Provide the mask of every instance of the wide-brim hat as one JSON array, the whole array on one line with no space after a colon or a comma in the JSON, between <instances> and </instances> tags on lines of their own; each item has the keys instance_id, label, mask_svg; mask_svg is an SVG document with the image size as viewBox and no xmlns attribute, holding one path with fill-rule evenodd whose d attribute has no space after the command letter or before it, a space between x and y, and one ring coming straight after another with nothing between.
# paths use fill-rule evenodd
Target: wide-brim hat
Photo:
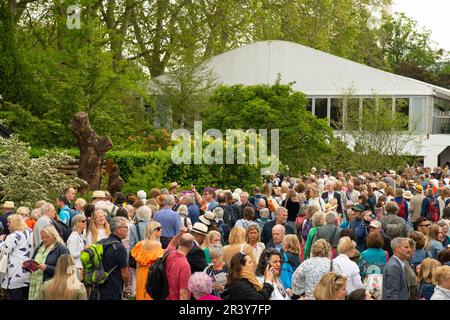
<instances>
[{"instance_id":1,"label":"wide-brim hat","mask_svg":"<svg viewBox=\"0 0 450 320\"><path fill-rule=\"evenodd\" d=\"M15 205L13 201L5 201L5 202L2 207L4 209L14 209L15 207Z\"/></svg>"},{"instance_id":2,"label":"wide-brim hat","mask_svg":"<svg viewBox=\"0 0 450 320\"><path fill-rule=\"evenodd\" d=\"M403 195L404 198L409 200L410 199L412 198L412 194L411 191L408 190L404 192Z\"/></svg>"},{"instance_id":3,"label":"wide-brim hat","mask_svg":"<svg viewBox=\"0 0 450 320\"><path fill-rule=\"evenodd\" d=\"M422 193L423 192L423 188L420 184L416 184L413 189L418 192Z\"/></svg>"},{"instance_id":4,"label":"wide-brim hat","mask_svg":"<svg viewBox=\"0 0 450 320\"><path fill-rule=\"evenodd\" d=\"M325 207L326 210L332 210L338 207L338 205L336 204L334 205L330 203L327 203Z\"/></svg>"},{"instance_id":5,"label":"wide-brim hat","mask_svg":"<svg viewBox=\"0 0 450 320\"><path fill-rule=\"evenodd\" d=\"M203 223L199 222L196 222L193 227L192 226L191 232L193 232L204 235L206 236L208 233L208 226Z\"/></svg>"},{"instance_id":6,"label":"wide-brim hat","mask_svg":"<svg viewBox=\"0 0 450 320\"><path fill-rule=\"evenodd\" d=\"M215 215L214 213L210 211L206 211L205 214L200 216L199 219L202 223L208 226L215 222Z\"/></svg>"},{"instance_id":7,"label":"wide-brim hat","mask_svg":"<svg viewBox=\"0 0 450 320\"><path fill-rule=\"evenodd\" d=\"M408 184L412 186L416 185L415 184L415 181L413 180L408 180Z\"/></svg>"},{"instance_id":8,"label":"wide-brim hat","mask_svg":"<svg viewBox=\"0 0 450 320\"><path fill-rule=\"evenodd\" d=\"M389 174L392 175L396 175L396 172L393 170L389 170Z\"/></svg>"},{"instance_id":9,"label":"wide-brim hat","mask_svg":"<svg viewBox=\"0 0 450 320\"><path fill-rule=\"evenodd\" d=\"M179 186L177 182L173 182L170 184L170 188L178 187Z\"/></svg>"},{"instance_id":10,"label":"wide-brim hat","mask_svg":"<svg viewBox=\"0 0 450 320\"><path fill-rule=\"evenodd\" d=\"M92 197L93 198L106 198L106 194L105 191L97 190L98 191L94 191Z\"/></svg>"}]
</instances>

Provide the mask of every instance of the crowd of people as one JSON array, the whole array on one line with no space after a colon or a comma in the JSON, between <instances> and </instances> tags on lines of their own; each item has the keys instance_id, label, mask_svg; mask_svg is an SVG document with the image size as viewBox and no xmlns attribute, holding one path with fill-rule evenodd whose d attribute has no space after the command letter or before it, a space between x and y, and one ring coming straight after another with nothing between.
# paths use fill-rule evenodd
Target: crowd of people
<instances>
[{"instance_id":1,"label":"crowd of people","mask_svg":"<svg viewBox=\"0 0 450 320\"><path fill-rule=\"evenodd\" d=\"M398 173L394 171L346 173L312 169L310 173L302 177L287 177L277 174L251 190L230 190L205 187L200 194L194 186L183 191L175 181L163 189L140 190L136 195L119 193L113 195L101 190L94 191L91 199L76 198L76 190L70 186L52 203L43 200L37 202L35 208L16 207L12 201L4 201L0 218L0 265L1 299L20 300L83 300L87 299L116 300L127 299L154 300L148 289L154 276L152 265L159 263L164 266L166 280L161 285L166 289L162 299L171 300L407 300L450 300L450 177L448 165L444 168L410 168Z\"/></svg>"}]
</instances>

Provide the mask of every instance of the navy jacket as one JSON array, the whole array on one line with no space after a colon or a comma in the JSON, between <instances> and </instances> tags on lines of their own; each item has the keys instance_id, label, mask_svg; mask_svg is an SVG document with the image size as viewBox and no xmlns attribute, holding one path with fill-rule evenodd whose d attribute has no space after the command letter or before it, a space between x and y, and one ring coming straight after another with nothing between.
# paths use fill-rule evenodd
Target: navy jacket
<instances>
[{"instance_id":1,"label":"navy jacket","mask_svg":"<svg viewBox=\"0 0 450 320\"><path fill-rule=\"evenodd\" d=\"M46 266L45 271L44 269L43 280L44 282L49 279L50 279L54 276L56 265L57 262L59 257L64 254L70 254L69 250L65 245L58 243L57 244L48 254L44 263ZM35 250L32 258L34 259L39 249L43 244L44 246L43 241L40 246Z\"/></svg>"}]
</instances>

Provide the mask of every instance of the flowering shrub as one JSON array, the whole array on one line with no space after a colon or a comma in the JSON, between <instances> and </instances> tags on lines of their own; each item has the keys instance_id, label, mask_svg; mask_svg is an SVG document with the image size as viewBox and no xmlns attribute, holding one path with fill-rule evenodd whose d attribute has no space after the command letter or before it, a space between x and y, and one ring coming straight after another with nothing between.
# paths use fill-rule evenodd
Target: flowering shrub
<instances>
[{"instance_id":1,"label":"flowering shrub","mask_svg":"<svg viewBox=\"0 0 450 320\"><path fill-rule=\"evenodd\" d=\"M16 137L12 137L9 139L0 138L0 204L7 200L15 202L16 206L25 206L34 207L36 201L41 200L53 201L69 185L76 187L88 184L77 177L71 177L59 172L56 168L73 160L73 158L61 152L47 152L42 156L38 158L31 158L30 153L30 148L26 143L22 142Z\"/></svg>"}]
</instances>

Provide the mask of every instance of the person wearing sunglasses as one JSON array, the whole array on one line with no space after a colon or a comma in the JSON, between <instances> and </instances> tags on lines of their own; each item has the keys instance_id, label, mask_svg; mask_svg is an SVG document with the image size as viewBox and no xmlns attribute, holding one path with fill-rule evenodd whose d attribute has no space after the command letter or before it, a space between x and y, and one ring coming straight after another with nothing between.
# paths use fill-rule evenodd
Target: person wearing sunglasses
<instances>
[{"instance_id":1,"label":"person wearing sunglasses","mask_svg":"<svg viewBox=\"0 0 450 320\"><path fill-rule=\"evenodd\" d=\"M146 290L146 285L149 267L159 258L163 256L164 251L159 240L162 232L162 227L160 223L153 221L147 223L145 231L144 239L136 244L131 251L131 254L136 261L136 300L153 300Z\"/></svg>"},{"instance_id":2,"label":"person wearing sunglasses","mask_svg":"<svg viewBox=\"0 0 450 320\"><path fill-rule=\"evenodd\" d=\"M67 247L69 250L70 254L75 261L75 266L77 270L77 276L80 281L82 278L82 273L83 267L80 259L80 255L81 251L85 249L85 242L82 235L85 230L87 226L87 218L81 214L77 214L72 218L71 222L72 232L69 237L67 241Z\"/></svg>"},{"instance_id":3,"label":"person wearing sunglasses","mask_svg":"<svg viewBox=\"0 0 450 320\"><path fill-rule=\"evenodd\" d=\"M431 220L430 222L426 217L419 217L415 222L417 229L418 232L420 232L426 236L428 233L429 228L432 224Z\"/></svg>"},{"instance_id":4,"label":"person wearing sunglasses","mask_svg":"<svg viewBox=\"0 0 450 320\"><path fill-rule=\"evenodd\" d=\"M338 272L329 272L324 275L316 286L314 290L313 296L315 300L345 300L347 291L346 289L347 283L347 277Z\"/></svg>"}]
</instances>

